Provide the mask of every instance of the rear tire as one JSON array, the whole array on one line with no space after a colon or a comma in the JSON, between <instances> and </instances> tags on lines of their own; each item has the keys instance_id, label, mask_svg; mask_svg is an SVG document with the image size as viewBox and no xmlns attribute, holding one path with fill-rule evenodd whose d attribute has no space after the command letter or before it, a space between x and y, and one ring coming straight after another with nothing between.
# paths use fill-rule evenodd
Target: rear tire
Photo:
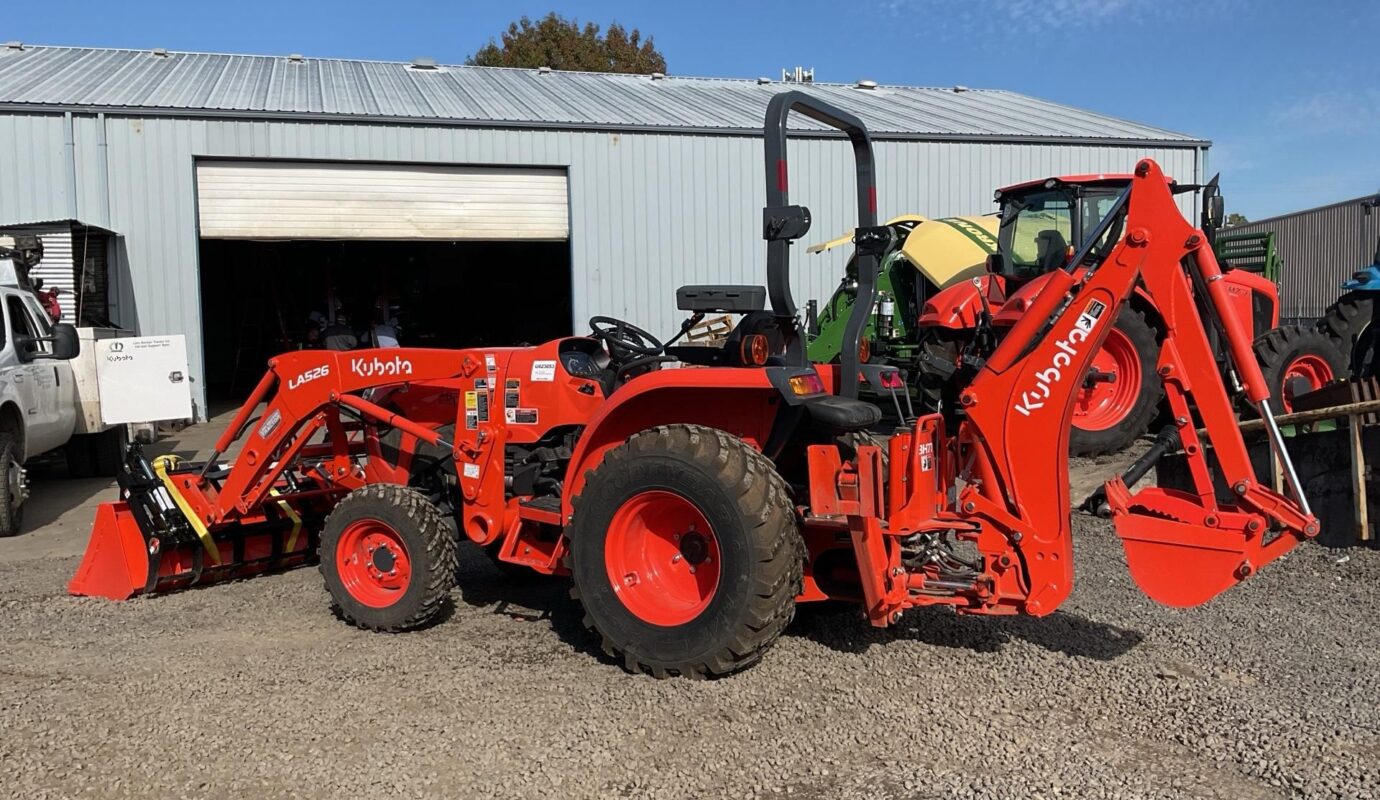
<instances>
[{"instance_id":1,"label":"rear tire","mask_svg":"<svg viewBox=\"0 0 1380 800\"><path fill-rule=\"evenodd\" d=\"M1332 341L1335 347L1345 355L1351 374L1359 374L1364 364L1357 364L1355 358L1357 341L1370 325L1373 312L1373 300L1367 295L1353 292L1342 296L1329 307L1323 318L1318 321L1316 329Z\"/></svg>"},{"instance_id":2,"label":"rear tire","mask_svg":"<svg viewBox=\"0 0 1380 800\"><path fill-rule=\"evenodd\" d=\"M339 502L326 520L320 543L320 570L339 616L357 627L376 631L397 632L419 628L433 621L443 608L455 580L457 564L456 538L435 506L415 490L392 484L375 484L356 489Z\"/></svg>"},{"instance_id":3,"label":"rear tire","mask_svg":"<svg viewBox=\"0 0 1380 800\"><path fill-rule=\"evenodd\" d=\"M1155 333L1141 312L1128 306L1121 310L1097 360L1117 364L1118 381L1136 381L1134 386L1114 386L1104 395L1080 393L1080 406L1076 407L1070 433L1070 455L1087 457L1117 452L1128 446L1147 431L1158 410L1163 389L1155 373L1159 347ZM1097 404L1080 415L1085 398L1094 398ZM1136 360L1135 368L1125 369L1130 364L1122 363L1133 356ZM1080 416L1084 419L1087 427L1080 427Z\"/></svg>"},{"instance_id":4,"label":"rear tire","mask_svg":"<svg viewBox=\"0 0 1380 800\"><path fill-rule=\"evenodd\" d=\"M1295 326L1286 326L1268 331L1255 340L1254 350L1270 392L1270 408L1276 415L1292 411L1292 396L1319 388L1336 379L1349 375L1348 356L1339 349L1335 340L1318 329Z\"/></svg>"},{"instance_id":5,"label":"rear tire","mask_svg":"<svg viewBox=\"0 0 1380 800\"><path fill-rule=\"evenodd\" d=\"M83 479L92 477L95 473L93 461L93 449L87 435L73 435L63 447L67 468L68 477L74 479Z\"/></svg>"},{"instance_id":6,"label":"rear tire","mask_svg":"<svg viewBox=\"0 0 1380 800\"><path fill-rule=\"evenodd\" d=\"M91 451L91 462L96 476L103 477L113 477L117 475L124 457L127 442L127 438L124 426L119 426L88 437Z\"/></svg>"},{"instance_id":7,"label":"rear tire","mask_svg":"<svg viewBox=\"0 0 1380 800\"><path fill-rule=\"evenodd\" d=\"M604 650L631 672L647 672L658 678L673 676L720 677L756 664L792 620L802 581L803 545L786 485L769 460L738 438L719 430L695 425L670 425L642 431L609 452L589 477L575 504L569 539L573 597L583 605L586 625L601 636Z\"/></svg>"}]
</instances>

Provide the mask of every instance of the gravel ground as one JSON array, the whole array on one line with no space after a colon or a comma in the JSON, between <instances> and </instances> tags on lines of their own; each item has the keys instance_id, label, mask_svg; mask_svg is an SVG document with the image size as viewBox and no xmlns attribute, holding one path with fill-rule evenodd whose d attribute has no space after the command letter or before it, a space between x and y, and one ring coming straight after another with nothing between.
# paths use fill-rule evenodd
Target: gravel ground
<instances>
[{"instance_id":1,"label":"gravel ground","mask_svg":"<svg viewBox=\"0 0 1380 800\"><path fill-rule=\"evenodd\" d=\"M87 511L0 544L0 795L18 797L634 797L833 798L856 797L1297 797L1380 798L1380 718L1370 681L1380 670L1373 623L1380 608L1380 553L1305 547L1205 608L1181 612L1156 606L1133 588L1109 524L1077 517L1078 586L1063 610L1046 619L958 617L941 610L912 611L898 628L879 632L847 612L805 611L759 667L715 683L629 676L600 656L559 580L504 581L479 552L464 550L453 611L443 624L397 637L357 631L332 618L315 569L119 604L64 596L90 517Z\"/></svg>"}]
</instances>

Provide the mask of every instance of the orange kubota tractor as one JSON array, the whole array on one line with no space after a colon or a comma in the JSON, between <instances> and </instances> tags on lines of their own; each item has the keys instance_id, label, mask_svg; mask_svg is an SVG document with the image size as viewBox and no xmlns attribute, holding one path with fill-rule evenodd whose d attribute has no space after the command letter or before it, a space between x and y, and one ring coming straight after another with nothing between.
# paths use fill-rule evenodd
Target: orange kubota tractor
<instances>
[{"instance_id":1,"label":"orange kubota tractor","mask_svg":"<svg viewBox=\"0 0 1380 800\"><path fill-rule=\"evenodd\" d=\"M811 366L789 286L789 247L810 228L809 210L787 200L786 118L793 110L846 132L858 163L858 309L871 309L879 260L893 233L876 225L873 150L861 120L799 92L787 92L770 101L765 128L767 287L683 287L677 297L692 322L706 314L736 313L741 319L722 347L675 347L625 322L595 317L591 336L561 338L534 347L291 353L278 356L204 464L146 460L132 449L119 500L100 507L88 552L69 588L73 593L121 598L319 560L326 586L344 620L365 628L397 632L432 622L453 586L458 538L494 549L501 562L570 577L589 624L628 668L658 675L723 675L757 662L791 620L797 603L832 599L859 602L874 626L893 624L911 607L942 605L967 614L1050 614L1067 598L1073 584L1067 451L1074 397L1117 313L1139 284L1166 322L1158 368L1192 469L1193 490L1130 489L1115 478L1104 493L1134 579L1155 600L1180 607L1204 603L1318 532L1296 480L1286 498L1253 475L1207 329L1220 324L1242 384L1268 422L1267 389L1203 236L1180 216L1160 167L1144 159L1070 264L1056 271L1013 329L990 351L960 399L967 413L952 436L937 414L911 419L882 448L857 435L879 422L877 406L856 399L862 381L896 397L904 383L895 369L859 363L863 312L849 319L840 366ZM1114 224L1127 235L1091 265L1083 258ZM1229 503L1214 495L1212 469L1235 491ZM218 457L243 438L233 465Z\"/></svg>"}]
</instances>

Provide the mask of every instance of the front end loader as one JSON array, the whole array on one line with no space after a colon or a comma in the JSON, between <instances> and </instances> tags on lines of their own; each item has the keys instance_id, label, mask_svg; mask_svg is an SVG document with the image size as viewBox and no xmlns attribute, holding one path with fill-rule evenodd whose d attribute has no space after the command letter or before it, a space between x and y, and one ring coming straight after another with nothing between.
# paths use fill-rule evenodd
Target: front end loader
<instances>
[{"instance_id":1,"label":"front end loader","mask_svg":"<svg viewBox=\"0 0 1380 800\"><path fill-rule=\"evenodd\" d=\"M1208 331L1219 326L1245 391L1268 424L1268 389L1250 351L1250 333L1221 289L1220 270L1202 234L1181 217L1158 165L1144 159L1081 248L1000 342L969 354L977 372L959 399L967 413L952 433L938 414L910 417L882 445L871 435L882 415L858 394L863 383L899 402L906 386L896 368L864 363L859 350L876 293L879 257L895 244L893 230L877 224L872 141L860 120L799 91L774 96L765 118L767 286L686 286L676 296L689 319L668 343L626 321L595 316L589 336L566 337L531 347L288 353L278 357L204 463L146 462L134 451L119 500L103 505L72 592L119 598L316 561L339 617L365 630L404 631L435 622L454 584L457 543L468 539L508 566L568 577L587 625L624 668L657 676L725 676L759 661L790 622L799 603L833 600L858 603L874 626L893 625L907 609L938 604L966 614L1050 614L1067 598L1073 582L1067 454L1070 423L1079 386L1118 313L1139 285L1167 322L1157 367L1192 474L1192 491L1106 485L1106 498L1134 580L1155 600L1180 607L1204 603L1318 532L1283 448L1275 448L1290 491L1275 492L1252 472ZM790 246L810 230L810 211L790 202L786 122L794 111L842 131L853 148L857 176L856 305L845 323L838 365L812 365L790 285ZM707 314L735 315L737 325L716 348L676 342ZM1094 247L1114 224L1128 234L1090 260ZM1229 499L1213 495L1214 476L1234 489ZM237 439L242 445L232 464L219 460Z\"/></svg>"}]
</instances>

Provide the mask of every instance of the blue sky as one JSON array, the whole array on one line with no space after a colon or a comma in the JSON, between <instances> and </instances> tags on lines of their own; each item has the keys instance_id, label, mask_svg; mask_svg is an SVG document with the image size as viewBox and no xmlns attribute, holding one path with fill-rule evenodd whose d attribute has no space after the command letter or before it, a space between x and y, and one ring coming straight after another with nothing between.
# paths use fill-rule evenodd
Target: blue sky
<instances>
[{"instance_id":1,"label":"blue sky","mask_svg":"<svg viewBox=\"0 0 1380 800\"><path fill-rule=\"evenodd\" d=\"M1221 170L1228 207L1253 219L1380 191L1380 2L1357 0L897 0L758 2L751 0L698 0L694 2L413 2L267 2L248 0L227 4L142 0L22 3L14 0L0 17L0 39L46 44L128 47L401 60L427 55L452 63L460 61L522 14L540 16L550 10L601 24L615 21L653 35L673 74L744 77L778 76L782 66L813 66L820 81L851 81L865 77L893 84L1003 88L1211 139L1210 168Z\"/></svg>"}]
</instances>

